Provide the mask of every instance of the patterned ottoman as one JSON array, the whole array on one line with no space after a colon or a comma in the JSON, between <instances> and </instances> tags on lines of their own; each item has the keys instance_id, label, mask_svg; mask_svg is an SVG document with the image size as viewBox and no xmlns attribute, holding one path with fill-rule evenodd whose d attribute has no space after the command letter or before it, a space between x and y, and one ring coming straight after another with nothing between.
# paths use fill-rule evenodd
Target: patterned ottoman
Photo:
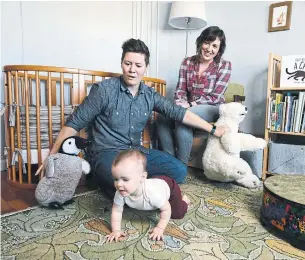
<instances>
[{"instance_id":1,"label":"patterned ottoman","mask_svg":"<svg viewBox=\"0 0 305 260\"><path fill-rule=\"evenodd\" d=\"M285 239L293 246L300 249L305 250L305 175L275 175L266 179L264 183L263 204L261 210L261 221L266 228L272 233L274 233L284 239Z\"/></svg>"}]
</instances>

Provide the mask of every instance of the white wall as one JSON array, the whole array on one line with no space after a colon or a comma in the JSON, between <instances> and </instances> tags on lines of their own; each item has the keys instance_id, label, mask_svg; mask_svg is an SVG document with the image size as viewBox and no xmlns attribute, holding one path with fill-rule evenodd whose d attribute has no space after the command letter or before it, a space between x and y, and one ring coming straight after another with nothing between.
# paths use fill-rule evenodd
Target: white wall
<instances>
[{"instance_id":1,"label":"white wall","mask_svg":"<svg viewBox=\"0 0 305 260\"><path fill-rule=\"evenodd\" d=\"M57 2L1 2L1 66L12 64L35 64L120 72L121 45L123 41L131 37L140 38L146 42L151 52L151 65L147 76L158 77L166 80L168 84L168 95L171 99L177 82L179 66L185 54L185 31L175 30L168 25L168 20L171 2ZM305 54L305 2L293 2L291 30L269 33L267 32L269 5L274 2L232 2L206 1L206 12L209 25L217 25L224 29L227 39L227 48L224 57L232 62L233 68L231 81L245 85L246 93L246 103L250 111L243 125L243 130L250 133L262 134L264 127L268 52L274 52L280 55L297 54ZM195 52L195 41L202 29L190 32L188 54L192 56ZM3 142L4 134L1 120L1 153L3 150ZM1 91L1 103L4 99L2 86Z\"/></svg>"},{"instance_id":2,"label":"white wall","mask_svg":"<svg viewBox=\"0 0 305 260\"><path fill-rule=\"evenodd\" d=\"M132 19L125 16L133 11L131 2L120 2L117 9L112 3L106 2L23 2L21 7L19 2L3 2L2 17L3 22L2 35L2 59L5 64L28 64L47 65L94 69L99 70L120 71L120 49L123 41L132 36ZM22 8L22 19L20 15L20 8Z\"/></svg>"},{"instance_id":3,"label":"white wall","mask_svg":"<svg viewBox=\"0 0 305 260\"><path fill-rule=\"evenodd\" d=\"M157 11L157 2L117 2L90 2L86 1L56 2L1 2L1 67L5 65L23 64L57 66L75 68L116 72L121 72L120 63L123 42L131 37L143 39L150 49L152 60L147 76L156 75L157 31L158 18ZM3 152L4 140L3 118L1 118L1 152ZM4 102L3 89L3 80L1 74L1 102Z\"/></svg>"}]
</instances>

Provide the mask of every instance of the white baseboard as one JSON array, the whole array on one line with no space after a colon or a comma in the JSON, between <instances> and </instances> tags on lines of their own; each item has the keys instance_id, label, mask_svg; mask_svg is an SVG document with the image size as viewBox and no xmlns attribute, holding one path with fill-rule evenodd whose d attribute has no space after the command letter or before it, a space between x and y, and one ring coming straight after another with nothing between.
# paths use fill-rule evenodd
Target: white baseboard
<instances>
[{"instance_id":1,"label":"white baseboard","mask_svg":"<svg viewBox=\"0 0 305 260\"><path fill-rule=\"evenodd\" d=\"M7 170L7 162L6 158L2 158L4 159L1 159L0 163L1 171L3 171Z\"/></svg>"}]
</instances>

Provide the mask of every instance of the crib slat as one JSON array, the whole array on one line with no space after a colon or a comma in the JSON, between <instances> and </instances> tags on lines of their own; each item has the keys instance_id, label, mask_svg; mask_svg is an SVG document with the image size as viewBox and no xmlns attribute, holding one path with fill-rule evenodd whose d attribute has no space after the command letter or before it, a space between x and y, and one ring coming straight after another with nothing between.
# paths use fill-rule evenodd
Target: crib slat
<instances>
[{"instance_id":1,"label":"crib slat","mask_svg":"<svg viewBox=\"0 0 305 260\"><path fill-rule=\"evenodd\" d=\"M8 104L10 105L8 108L10 112L13 108L12 105L13 105L12 94L13 96L12 89L12 76L10 72L9 71L8 82ZM9 128L10 132L10 146L12 154L14 154L15 150L14 130L14 126L10 126ZM12 177L13 181L16 181L16 172L15 165L16 164L12 165ZM11 162L10 163L11 165Z\"/></svg>"},{"instance_id":2,"label":"crib slat","mask_svg":"<svg viewBox=\"0 0 305 260\"><path fill-rule=\"evenodd\" d=\"M31 156L30 137L30 124L29 119L30 121L29 114L29 102L28 95L29 97L28 86L28 73L29 72L25 71L25 76L24 80L25 84L25 94L26 100L25 98L25 103L26 125L26 131L27 149L27 159L28 169L27 167L28 173L28 183L30 184L32 183L31 178Z\"/></svg>"},{"instance_id":3,"label":"crib slat","mask_svg":"<svg viewBox=\"0 0 305 260\"><path fill-rule=\"evenodd\" d=\"M38 167L40 167L42 163L41 146L41 135L40 116L40 85L39 72L37 71L35 72L36 84L36 113L37 137L37 146L38 156Z\"/></svg>"},{"instance_id":4,"label":"crib slat","mask_svg":"<svg viewBox=\"0 0 305 260\"><path fill-rule=\"evenodd\" d=\"M70 102L72 106L73 102L72 104L73 98L73 82L71 82L69 83L70 89L69 88L70 98Z\"/></svg>"},{"instance_id":5,"label":"crib slat","mask_svg":"<svg viewBox=\"0 0 305 260\"><path fill-rule=\"evenodd\" d=\"M33 103L33 96L31 95L33 95L32 80L31 78L28 78L29 86L29 101L30 99L29 104L32 105Z\"/></svg>"},{"instance_id":6,"label":"crib slat","mask_svg":"<svg viewBox=\"0 0 305 260\"><path fill-rule=\"evenodd\" d=\"M71 92L72 97L71 100L72 107L74 107L76 105L80 104L79 95L79 75L77 74L73 74L72 77L73 82ZM80 134L81 133L76 134L79 136Z\"/></svg>"},{"instance_id":7,"label":"crib slat","mask_svg":"<svg viewBox=\"0 0 305 260\"><path fill-rule=\"evenodd\" d=\"M4 82L5 92L5 102L7 106L9 104L8 99L9 92L8 89L8 80L10 76L11 73L9 72L5 72ZM12 178L12 171L10 165L12 157L12 155L11 150L7 150L7 159L8 163L7 167L8 173L8 179L11 180ZM7 149L10 149L10 137L9 139L10 133L9 125L10 124L6 123L5 134L5 140ZM5 119L7 123L9 119L9 108L7 108L5 112Z\"/></svg>"},{"instance_id":8,"label":"crib slat","mask_svg":"<svg viewBox=\"0 0 305 260\"><path fill-rule=\"evenodd\" d=\"M73 78L72 93L72 98L71 102L73 106L79 104L79 89L78 91L79 85L79 81L78 74L73 74Z\"/></svg>"},{"instance_id":9,"label":"crib slat","mask_svg":"<svg viewBox=\"0 0 305 260\"><path fill-rule=\"evenodd\" d=\"M78 74L78 87L79 91L78 94L79 100L79 104L83 101L86 96L85 88L85 84L84 75L82 74ZM85 129L82 129L80 132L80 137L84 138L88 137L86 135Z\"/></svg>"},{"instance_id":10,"label":"crib slat","mask_svg":"<svg viewBox=\"0 0 305 260\"><path fill-rule=\"evenodd\" d=\"M52 81L51 85L52 89L51 94L52 92L52 99L51 97L52 103L51 101L52 105L52 106L56 106L56 81L52 80L51 83Z\"/></svg>"},{"instance_id":11,"label":"crib slat","mask_svg":"<svg viewBox=\"0 0 305 260\"><path fill-rule=\"evenodd\" d=\"M78 83L79 89L79 103L81 103L84 99L86 97L85 84L84 75L80 74L79 75Z\"/></svg>"},{"instance_id":12,"label":"crib slat","mask_svg":"<svg viewBox=\"0 0 305 260\"><path fill-rule=\"evenodd\" d=\"M20 79L21 83L21 89L22 101L22 105L25 105L25 101L26 97L25 95L24 80L24 76Z\"/></svg>"},{"instance_id":13,"label":"crib slat","mask_svg":"<svg viewBox=\"0 0 305 260\"><path fill-rule=\"evenodd\" d=\"M47 102L48 110L48 115L49 139L49 149L51 149L53 145L53 141L52 124L52 94L51 77L51 72L48 72L47 89L48 99L47 97L48 103Z\"/></svg>"},{"instance_id":14,"label":"crib slat","mask_svg":"<svg viewBox=\"0 0 305 260\"><path fill-rule=\"evenodd\" d=\"M64 105L65 107L64 100L64 74L62 73L60 73L60 97L61 113L61 128L63 127L65 122L64 113Z\"/></svg>"},{"instance_id":15,"label":"crib slat","mask_svg":"<svg viewBox=\"0 0 305 260\"><path fill-rule=\"evenodd\" d=\"M18 149L21 149L21 139L20 132L21 134L20 127L20 107L19 92L18 85L19 87L18 80L18 71L16 71L15 76L14 86L15 92L15 101L17 106L16 107L16 120L17 138L17 145ZM19 183L21 183L23 182L22 177L22 159L19 153L18 155L18 165L19 179Z\"/></svg>"}]
</instances>

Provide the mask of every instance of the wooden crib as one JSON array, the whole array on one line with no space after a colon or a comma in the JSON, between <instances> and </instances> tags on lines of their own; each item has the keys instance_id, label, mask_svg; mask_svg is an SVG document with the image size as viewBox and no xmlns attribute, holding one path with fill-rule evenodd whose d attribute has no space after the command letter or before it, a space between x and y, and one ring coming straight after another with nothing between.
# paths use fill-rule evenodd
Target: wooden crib
<instances>
[{"instance_id":1,"label":"wooden crib","mask_svg":"<svg viewBox=\"0 0 305 260\"><path fill-rule=\"evenodd\" d=\"M50 148L52 148L54 142L67 117L72 113L73 109L79 105L88 94L93 83L101 81L114 76L118 76L121 74L107 72L76 69L46 66L26 65L12 65L4 67L4 73L5 101L6 109L5 113L6 143L5 150L7 154L8 178L9 183L26 188L35 188L39 180L40 176L34 176L35 172L49 153ZM155 138L152 134L151 127L154 123L156 116L154 112L143 132L141 141L143 146L152 148ZM153 88L164 97L166 92L166 82L163 80L145 77L143 80L145 84ZM86 137L85 129L80 131L80 136Z\"/></svg>"}]
</instances>

